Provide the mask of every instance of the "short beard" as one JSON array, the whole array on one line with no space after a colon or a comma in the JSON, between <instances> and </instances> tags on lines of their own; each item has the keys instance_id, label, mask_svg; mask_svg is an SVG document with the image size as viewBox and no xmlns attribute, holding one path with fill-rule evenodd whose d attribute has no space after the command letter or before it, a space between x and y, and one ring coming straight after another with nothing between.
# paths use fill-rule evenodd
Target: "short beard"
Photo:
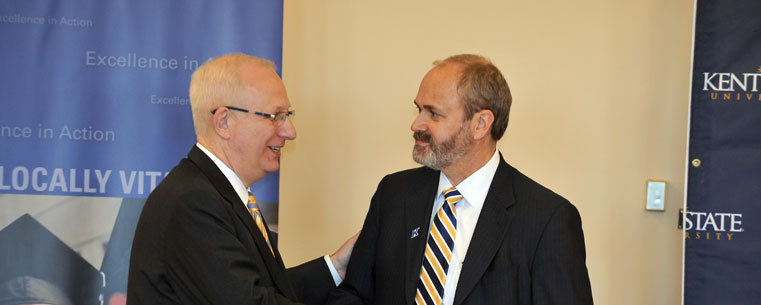
<instances>
[{"instance_id":1,"label":"short beard","mask_svg":"<svg viewBox=\"0 0 761 305\"><path fill-rule=\"evenodd\" d=\"M463 124L460 130L442 143L436 144L429 133L421 131L415 131L412 138L429 143L430 151L426 151L426 147L415 145L413 151L413 160L425 166L435 170L441 170L449 166L470 151L473 140L469 137L468 130L468 124Z\"/></svg>"}]
</instances>

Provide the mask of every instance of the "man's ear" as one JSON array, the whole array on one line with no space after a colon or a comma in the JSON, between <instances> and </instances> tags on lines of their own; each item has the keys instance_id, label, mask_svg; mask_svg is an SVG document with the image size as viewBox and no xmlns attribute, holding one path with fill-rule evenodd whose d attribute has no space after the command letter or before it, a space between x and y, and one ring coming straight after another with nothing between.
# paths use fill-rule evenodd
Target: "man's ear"
<instances>
[{"instance_id":1,"label":"man's ear","mask_svg":"<svg viewBox=\"0 0 761 305\"><path fill-rule=\"evenodd\" d=\"M490 136L492 127L494 120L494 115L492 111L487 109L483 109L475 113L473 117L474 133L473 134L474 140L480 140L485 137Z\"/></svg>"},{"instance_id":2,"label":"man's ear","mask_svg":"<svg viewBox=\"0 0 761 305\"><path fill-rule=\"evenodd\" d=\"M212 117L212 127L215 133L221 138L225 140L229 140L231 138L232 124L234 124L234 120L232 118L232 113L228 108L224 107L219 107Z\"/></svg>"}]
</instances>

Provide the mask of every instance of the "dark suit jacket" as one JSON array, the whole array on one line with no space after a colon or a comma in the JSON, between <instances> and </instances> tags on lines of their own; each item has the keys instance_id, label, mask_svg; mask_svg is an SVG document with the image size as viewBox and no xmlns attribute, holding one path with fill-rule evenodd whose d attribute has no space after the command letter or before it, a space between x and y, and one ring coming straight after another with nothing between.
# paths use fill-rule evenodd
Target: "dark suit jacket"
<instances>
[{"instance_id":1,"label":"dark suit jacket","mask_svg":"<svg viewBox=\"0 0 761 305\"><path fill-rule=\"evenodd\" d=\"M158 305L164 304L292 304L300 301L315 304L322 304L327 294L335 285L324 261L320 258L289 270L288 275L276 246L275 235L271 234L275 257L271 253L252 217L229 182L209 157L194 145L189 154L165 178L149 196L139 219L133 243L129 273L127 303L132 304Z\"/></svg>"},{"instance_id":2,"label":"dark suit jacket","mask_svg":"<svg viewBox=\"0 0 761 305\"><path fill-rule=\"evenodd\" d=\"M585 246L579 213L570 202L528 178L501 159L483 206L463 264L453 304L557 304L561 305L592 304L591 290L585 263ZM413 304L429 229L433 205L438 186L439 172L426 168L417 168L388 175L380 183L372 199L369 211L352 255L345 280L330 296L328 304L385 304L390 305ZM410 232L419 227L419 235L413 238Z\"/></svg>"}]
</instances>

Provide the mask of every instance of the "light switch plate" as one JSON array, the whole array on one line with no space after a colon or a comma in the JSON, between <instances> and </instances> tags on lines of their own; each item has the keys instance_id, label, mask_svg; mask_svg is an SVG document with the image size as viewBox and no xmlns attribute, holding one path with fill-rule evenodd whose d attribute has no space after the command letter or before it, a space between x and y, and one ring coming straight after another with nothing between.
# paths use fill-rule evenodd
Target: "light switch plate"
<instances>
[{"instance_id":1,"label":"light switch plate","mask_svg":"<svg viewBox=\"0 0 761 305\"><path fill-rule=\"evenodd\" d=\"M646 210L651 211L665 211L665 205L666 181L662 180L647 180L647 191L646 206Z\"/></svg>"}]
</instances>

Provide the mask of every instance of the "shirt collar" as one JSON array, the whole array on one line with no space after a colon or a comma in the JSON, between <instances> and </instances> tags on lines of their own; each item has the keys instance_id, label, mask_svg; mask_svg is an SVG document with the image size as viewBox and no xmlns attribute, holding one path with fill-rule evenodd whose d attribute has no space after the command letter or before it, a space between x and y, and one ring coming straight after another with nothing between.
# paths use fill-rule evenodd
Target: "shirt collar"
<instances>
[{"instance_id":1,"label":"shirt collar","mask_svg":"<svg viewBox=\"0 0 761 305\"><path fill-rule=\"evenodd\" d=\"M499 151L496 149L490 160L475 172L469 176L458 185L456 187L467 203L475 207L481 206L485 200L490 186L499 164ZM444 173L440 171L439 186L437 193L439 197L443 191L451 187L451 183Z\"/></svg>"},{"instance_id":2,"label":"shirt collar","mask_svg":"<svg viewBox=\"0 0 761 305\"><path fill-rule=\"evenodd\" d=\"M229 168L226 164L210 151L202 145L200 143L196 143L196 146L208 156L216 165L222 172L234 189L239 196L242 202L245 204L248 202L248 188L237 175L234 171Z\"/></svg>"}]
</instances>

